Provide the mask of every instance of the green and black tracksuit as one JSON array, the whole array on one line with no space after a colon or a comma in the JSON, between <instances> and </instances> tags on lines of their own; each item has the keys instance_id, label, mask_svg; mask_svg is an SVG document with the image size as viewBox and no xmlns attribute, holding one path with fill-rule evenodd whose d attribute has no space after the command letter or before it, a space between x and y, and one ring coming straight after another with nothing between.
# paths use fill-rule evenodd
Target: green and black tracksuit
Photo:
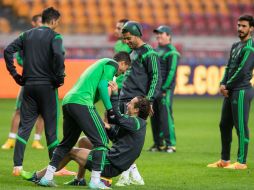
<instances>
[{"instance_id":1,"label":"green and black tracksuit","mask_svg":"<svg viewBox=\"0 0 254 190\"><path fill-rule=\"evenodd\" d=\"M55 150L52 158L50 164L51 165L57 168L60 162L76 143L82 131L89 139L93 145L93 155L92 170L97 171L102 171L104 167L105 163L106 152L108 149L108 138L105 131L104 124L97 111L94 105L99 99L101 99L106 109L107 110L112 109L112 106L108 92L108 81L112 81L114 76L117 72L118 68L118 64L114 59L105 58L97 61L84 71L78 80L68 93L65 96L63 100L63 131L64 135L62 140Z\"/></svg>"},{"instance_id":2,"label":"green and black tracksuit","mask_svg":"<svg viewBox=\"0 0 254 190\"><path fill-rule=\"evenodd\" d=\"M162 79L162 84L159 96L155 99L153 104L154 114L151 118L151 123L153 135L154 143L157 146L161 146L165 143L162 142L165 140L166 146L176 146L176 139L175 130L172 107L173 101L173 97L175 86L175 80L178 62L179 62L180 55L172 44L168 44L163 46L159 46L156 50L159 56L160 64L160 68Z\"/></svg>"},{"instance_id":3,"label":"green and black tracksuit","mask_svg":"<svg viewBox=\"0 0 254 190\"><path fill-rule=\"evenodd\" d=\"M101 176L106 177L114 177L118 175L122 172L128 169L135 161L140 155L144 144L146 132L146 121L142 118L131 116L125 114L121 114L119 109L118 100L118 95L116 94L111 96L111 100L113 108L116 114L116 125L111 127L107 132L108 136L113 143L111 148L107 152L105 162L105 167L102 172ZM91 170L91 161L93 160L93 156L94 152L92 150L88 157L88 161L86 165L86 168Z\"/></svg>"},{"instance_id":4,"label":"green and black tracksuit","mask_svg":"<svg viewBox=\"0 0 254 190\"><path fill-rule=\"evenodd\" d=\"M58 95L57 90L54 85L59 81L62 83L64 75L64 53L62 43L62 36L47 27L43 26L29 30L23 33L9 45L7 47L4 51L4 56L7 68L10 73L13 77L17 76L17 72L14 65L13 56L17 51L23 51L23 70L22 75L24 83L23 101L22 101L20 109L20 121L14 153L14 166L22 166L25 148L32 129L36 121L39 114L41 114L45 124L45 131L50 159L54 149L58 143L57 135L58 113Z\"/></svg>"},{"instance_id":5,"label":"green and black tracksuit","mask_svg":"<svg viewBox=\"0 0 254 190\"><path fill-rule=\"evenodd\" d=\"M137 96L145 96L152 102L159 93L161 85L160 62L157 54L150 45L145 44L140 47L132 51L130 55L132 66L126 71L122 89L120 93L120 109L123 114L126 110L126 103L130 101L133 98Z\"/></svg>"},{"instance_id":6,"label":"green and black tracksuit","mask_svg":"<svg viewBox=\"0 0 254 190\"><path fill-rule=\"evenodd\" d=\"M253 92L252 87L250 82L254 66L254 44L251 38L244 42L238 42L234 44L231 49L230 56L228 63L226 67L224 76L221 82L221 85L225 85L227 90L229 90L229 97L224 99L220 124L221 139L222 145L221 160L230 160L230 153L232 138L232 130L234 125L237 131L238 141L238 156L237 161L240 163L246 163L247 153L248 153L249 135L248 121L251 102L253 96Z\"/></svg>"}]
</instances>

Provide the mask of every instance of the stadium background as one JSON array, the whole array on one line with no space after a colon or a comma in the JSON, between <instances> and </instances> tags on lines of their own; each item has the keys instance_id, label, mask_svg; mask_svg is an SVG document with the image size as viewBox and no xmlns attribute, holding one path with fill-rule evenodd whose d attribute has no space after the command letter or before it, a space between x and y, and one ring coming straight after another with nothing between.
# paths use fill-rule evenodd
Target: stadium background
<instances>
[{"instance_id":1,"label":"stadium background","mask_svg":"<svg viewBox=\"0 0 254 190\"><path fill-rule=\"evenodd\" d=\"M1 145L7 137L15 100L10 98L15 98L19 89L6 70L2 55L4 47L23 31L30 28L30 20L33 15L40 13L43 8L53 6L61 11L62 17L61 23L57 31L63 34L66 53L66 85L60 88L60 96L62 97L75 81L83 70L96 59L104 57L112 57L115 38L113 34L116 22L123 18L139 21L144 29L144 40L156 47L155 39L152 30L160 24L167 24L173 28L173 43L181 53L181 58L177 76L176 95L192 95L187 97L176 97L174 104L174 110L178 145L177 146L178 153L172 156L166 155L150 154L144 150L138 162L139 167L147 185L138 189L242 189L250 189L254 186L253 179L254 158L253 143L251 139L248 161L251 169L241 172L234 172L205 169L206 164L219 158L219 134L218 127L222 98L218 98L218 85L228 58L230 48L233 42L238 41L236 28L237 18L244 13L254 14L254 0L113 0L0 0L0 141ZM10 176L12 168L12 151L0 151L0 189L35 189L32 185ZM47 164L47 151L36 152L29 147L26 153L25 168L29 170L35 170ZM148 148L151 144L150 123L144 149ZM235 135L232 150L232 159L235 159L237 142ZM254 111L253 106L250 115L250 129L254 124ZM76 169L75 165L71 164L70 169ZM58 182L64 182L62 178L57 178ZM209 95L217 97L196 97ZM102 105L98 104L98 108L102 111ZM125 189L136 189L132 187Z\"/></svg>"}]
</instances>

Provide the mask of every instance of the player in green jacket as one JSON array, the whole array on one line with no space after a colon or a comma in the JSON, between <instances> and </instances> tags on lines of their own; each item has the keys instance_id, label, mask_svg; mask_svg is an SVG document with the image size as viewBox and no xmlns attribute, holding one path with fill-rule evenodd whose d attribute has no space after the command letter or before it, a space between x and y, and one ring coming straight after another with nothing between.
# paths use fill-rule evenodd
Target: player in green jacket
<instances>
[{"instance_id":1,"label":"player in green jacket","mask_svg":"<svg viewBox=\"0 0 254 190\"><path fill-rule=\"evenodd\" d=\"M100 189L107 188L100 180L101 172L104 169L106 153L108 149L108 138L105 131L103 122L95 108L94 104L100 99L101 99L106 109L109 120L115 118L115 113L114 113L108 92L108 82L113 80L113 77L118 75L126 71L131 63L130 61L129 54L125 52L120 52L115 55L113 59L105 58L99 60L88 68L80 77L73 87L65 96L63 100L63 119L64 117L63 126L64 136L62 141L57 147L50 162L44 177L40 180L39 185L46 186L54 186L53 179L53 174L56 170L60 162L76 143L82 131L87 136L94 146L91 153L92 157L91 178L89 185L90 189Z\"/></svg>"}]
</instances>

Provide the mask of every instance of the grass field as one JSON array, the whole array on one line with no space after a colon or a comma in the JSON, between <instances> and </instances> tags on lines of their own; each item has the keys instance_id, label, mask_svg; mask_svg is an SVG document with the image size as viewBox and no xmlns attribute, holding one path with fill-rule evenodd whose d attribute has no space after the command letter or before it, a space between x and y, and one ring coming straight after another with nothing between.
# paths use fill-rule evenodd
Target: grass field
<instances>
[{"instance_id":1,"label":"grass field","mask_svg":"<svg viewBox=\"0 0 254 190\"><path fill-rule=\"evenodd\" d=\"M212 169L206 168L207 163L213 162L218 160L220 156L220 137L218 124L220 116L221 108L222 98L175 98L174 107L175 122L177 138L177 153L173 154L159 153L151 153L147 151L152 143L150 124L148 125L145 145L141 155L137 163L139 170L145 180L146 186L117 187L113 186L113 189L125 189L166 190L170 189L175 190L205 190L239 190L247 189L249 190L254 188L254 147L252 131L254 124L254 107L252 107L249 124L250 130L250 140L248 160L248 169L244 171L235 171L223 169ZM0 190L20 190L45 189L23 180L19 177L14 177L11 175L13 163L12 160L13 150L4 151L0 149ZM40 169L48 164L48 159L46 150L35 150L31 149L31 140L30 140L25 154L24 169L30 171ZM8 133L14 105L16 100L0 100L0 144L2 145L6 139ZM67 187L60 184L73 178L71 177L56 177L56 181L59 186L54 189L73 189L73 187ZM237 139L234 132L231 157L232 162L236 160L237 144ZM76 170L76 163L70 163L67 169ZM102 107L99 103L98 107L102 112ZM85 178L89 181L89 175ZM45 146L45 135L43 140ZM58 133L62 135L62 130ZM58 128L61 130L61 124Z\"/></svg>"}]
</instances>

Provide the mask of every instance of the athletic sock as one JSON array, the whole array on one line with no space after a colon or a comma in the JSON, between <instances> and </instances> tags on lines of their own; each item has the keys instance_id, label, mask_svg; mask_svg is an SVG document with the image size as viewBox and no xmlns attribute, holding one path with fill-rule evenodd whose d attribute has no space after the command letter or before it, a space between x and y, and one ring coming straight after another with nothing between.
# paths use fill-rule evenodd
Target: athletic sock
<instances>
[{"instance_id":1,"label":"athletic sock","mask_svg":"<svg viewBox=\"0 0 254 190\"><path fill-rule=\"evenodd\" d=\"M49 165L48 164L47 170L44 176L45 179L49 180L53 180L53 177L56 170L56 167Z\"/></svg>"},{"instance_id":2,"label":"athletic sock","mask_svg":"<svg viewBox=\"0 0 254 190\"><path fill-rule=\"evenodd\" d=\"M39 140L37 141L41 140L41 135L39 134L34 134L34 140Z\"/></svg>"},{"instance_id":3,"label":"athletic sock","mask_svg":"<svg viewBox=\"0 0 254 190\"><path fill-rule=\"evenodd\" d=\"M122 172L121 176L125 178L129 178L130 170L132 168L129 168L129 169L123 172Z\"/></svg>"},{"instance_id":4,"label":"athletic sock","mask_svg":"<svg viewBox=\"0 0 254 190\"><path fill-rule=\"evenodd\" d=\"M136 165L137 164L132 164L130 168L130 172L134 178L138 180L142 179L141 175L140 174Z\"/></svg>"},{"instance_id":5,"label":"athletic sock","mask_svg":"<svg viewBox=\"0 0 254 190\"><path fill-rule=\"evenodd\" d=\"M8 137L12 139L16 139L16 133L14 133L10 132Z\"/></svg>"},{"instance_id":6,"label":"athletic sock","mask_svg":"<svg viewBox=\"0 0 254 190\"><path fill-rule=\"evenodd\" d=\"M98 184L100 181L101 171L96 171L92 170L91 175L91 182L95 184Z\"/></svg>"}]
</instances>

